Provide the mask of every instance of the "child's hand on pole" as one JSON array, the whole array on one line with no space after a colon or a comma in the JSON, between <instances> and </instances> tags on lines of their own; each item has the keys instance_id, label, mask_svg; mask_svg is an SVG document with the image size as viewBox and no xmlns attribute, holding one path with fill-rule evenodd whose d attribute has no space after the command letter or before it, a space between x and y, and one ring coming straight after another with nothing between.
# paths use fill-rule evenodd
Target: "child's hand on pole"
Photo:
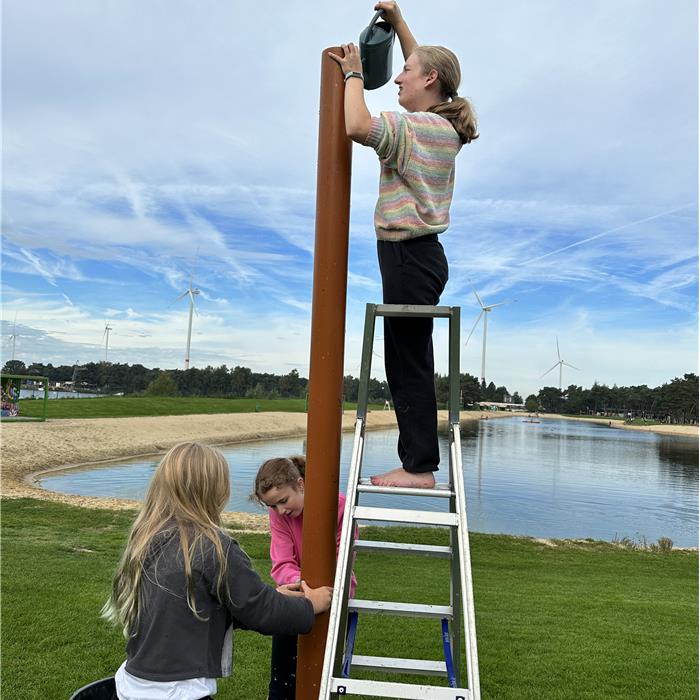
<instances>
[{"instance_id":1,"label":"child's hand on pole","mask_svg":"<svg viewBox=\"0 0 700 700\"><path fill-rule=\"evenodd\" d=\"M333 591L332 587L324 586L313 589L308 586L305 581L301 581L301 586L304 596L312 602L315 615L324 612L330 608L331 600Z\"/></svg>"},{"instance_id":2,"label":"child's hand on pole","mask_svg":"<svg viewBox=\"0 0 700 700\"><path fill-rule=\"evenodd\" d=\"M296 597L303 597L304 593L300 590L301 586L301 581L296 582L287 584L282 584L275 589L281 594Z\"/></svg>"}]
</instances>

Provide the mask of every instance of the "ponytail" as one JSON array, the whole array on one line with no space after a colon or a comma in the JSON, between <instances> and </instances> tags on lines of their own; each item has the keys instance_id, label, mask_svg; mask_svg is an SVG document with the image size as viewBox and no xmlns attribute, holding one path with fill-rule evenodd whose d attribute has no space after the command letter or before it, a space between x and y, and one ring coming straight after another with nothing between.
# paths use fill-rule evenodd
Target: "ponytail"
<instances>
[{"instance_id":1,"label":"ponytail","mask_svg":"<svg viewBox=\"0 0 700 700\"><path fill-rule=\"evenodd\" d=\"M440 115L450 122L459 136L462 143L467 144L479 138L476 115L473 107L469 100L455 95L449 102L443 102L429 108L427 111Z\"/></svg>"}]
</instances>

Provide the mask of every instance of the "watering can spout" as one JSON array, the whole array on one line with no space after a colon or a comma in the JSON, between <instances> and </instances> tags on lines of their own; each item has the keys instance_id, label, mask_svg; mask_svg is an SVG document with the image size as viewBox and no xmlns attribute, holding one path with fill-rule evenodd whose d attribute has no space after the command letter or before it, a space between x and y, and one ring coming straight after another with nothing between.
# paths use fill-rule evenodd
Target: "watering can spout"
<instances>
[{"instance_id":1,"label":"watering can spout","mask_svg":"<svg viewBox=\"0 0 700 700\"><path fill-rule=\"evenodd\" d=\"M395 35L395 30L389 22L383 21L378 21L382 14L381 10L376 13L368 26L362 32L359 39L359 47L363 66L364 84L365 89L372 90L383 86L391 79L392 69L392 52Z\"/></svg>"}]
</instances>

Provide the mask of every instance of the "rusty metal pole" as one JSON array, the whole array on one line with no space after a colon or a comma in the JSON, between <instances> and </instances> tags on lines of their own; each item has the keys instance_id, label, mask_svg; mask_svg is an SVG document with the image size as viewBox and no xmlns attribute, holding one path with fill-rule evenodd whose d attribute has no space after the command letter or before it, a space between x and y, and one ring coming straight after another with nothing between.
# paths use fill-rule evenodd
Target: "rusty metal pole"
<instances>
[{"instance_id":1,"label":"rusty metal pole","mask_svg":"<svg viewBox=\"0 0 700 700\"><path fill-rule=\"evenodd\" d=\"M340 68L327 54L331 52L342 55L340 47L324 49L322 55L316 213L310 359L302 570L302 577L310 586L333 585L336 563L337 508L342 420L342 397L348 250L352 143L346 135L344 115L344 83ZM317 616L312 633L299 637L296 690L296 700L317 700L328 624L328 613Z\"/></svg>"}]
</instances>

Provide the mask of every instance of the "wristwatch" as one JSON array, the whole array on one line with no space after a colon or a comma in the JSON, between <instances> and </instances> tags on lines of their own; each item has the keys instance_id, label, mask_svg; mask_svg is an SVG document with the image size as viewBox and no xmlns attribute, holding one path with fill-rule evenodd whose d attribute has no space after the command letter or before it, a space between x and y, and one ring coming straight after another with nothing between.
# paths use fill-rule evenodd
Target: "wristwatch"
<instances>
[{"instance_id":1,"label":"wristwatch","mask_svg":"<svg viewBox=\"0 0 700 700\"><path fill-rule=\"evenodd\" d=\"M350 78L358 78L364 81L364 78L362 73L357 71L349 71L344 74L344 81L346 81Z\"/></svg>"}]
</instances>

